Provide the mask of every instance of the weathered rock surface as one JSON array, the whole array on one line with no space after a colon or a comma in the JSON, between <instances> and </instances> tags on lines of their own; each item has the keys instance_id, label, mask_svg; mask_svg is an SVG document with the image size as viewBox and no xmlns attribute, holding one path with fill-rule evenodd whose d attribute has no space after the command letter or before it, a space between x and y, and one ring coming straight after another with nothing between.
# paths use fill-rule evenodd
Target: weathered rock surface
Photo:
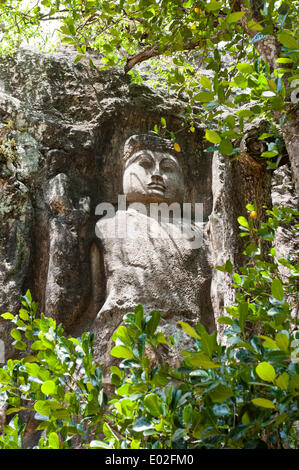
<instances>
[{"instance_id":1,"label":"weathered rock surface","mask_svg":"<svg viewBox=\"0 0 299 470\"><path fill-rule=\"evenodd\" d=\"M93 270L93 260L100 256L95 227L98 218L95 214L95 206L103 201L116 203L118 195L122 193L122 167L121 160L124 142L130 135L148 132L164 115L172 129L180 128L180 117L184 104L145 87L134 85L120 70L98 71L90 68L86 63L74 64L75 53L61 52L51 56L25 51L0 62L0 108L3 143L12 139L12 152L1 152L2 215L1 276L1 311L15 311L18 307L18 299L29 287L33 297L39 301L40 309L53 316L74 334L89 328L105 300L105 295L97 285L97 275ZM181 160L186 186L185 201L204 203L204 220L206 224L212 208L211 172L212 156L203 152L204 147L201 129L193 135L181 135L179 142L183 150Z\"/></svg>"}]
</instances>

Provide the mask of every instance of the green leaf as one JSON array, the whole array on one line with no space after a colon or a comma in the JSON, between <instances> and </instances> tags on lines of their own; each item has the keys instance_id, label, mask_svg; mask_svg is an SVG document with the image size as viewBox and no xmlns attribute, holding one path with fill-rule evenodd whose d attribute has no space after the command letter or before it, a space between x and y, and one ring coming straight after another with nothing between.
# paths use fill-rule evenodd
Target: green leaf
<instances>
[{"instance_id":1,"label":"green leaf","mask_svg":"<svg viewBox=\"0 0 299 470\"><path fill-rule=\"evenodd\" d=\"M285 32L279 32L277 35L278 38L281 43L282 44L286 47L290 49L299 49L299 45L296 39L291 35Z\"/></svg>"},{"instance_id":2,"label":"green leaf","mask_svg":"<svg viewBox=\"0 0 299 470\"><path fill-rule=\"evenodd\" d=\"M241 217L237 217L239 218L237 219L240 225L244 227L248 228L249 226L248 222L246 218L242 216L239 216Z\"/></svg>"},{"instance_id":3,"label":"green leaf","mask_svg":"<svg viewBox=\"0 0 299 470\"><path fill-rule=\"evenodd\" d=\"M271 338L266 336L261 335L257 337L265 340L263 344L263 347L270 349L278 349L278 347L275 341Z\"/></svg>"},{"instance_id":4,"label":"green leaf","mask_svg":"<svg viewBox=\"0 0 299 470\"><path fill-rule=\"evenodd\" d=\"M187 323L182 321L178 321L178 322L184 331L187 335L197 339L200 339L200 337L193 327L191 326Z\"/></svg>"},{"instance_id":5,"label":"green leaf","mask_svg":"<svg viewBox=\"0 0 299 470\"><path fill-rule=\"evenodd\" d=\"M200 79L200 82L203 87L209 89L211 89L212 85L211 81L207 76L203 75L202 75Z\"/></svg>"},{"instance_id":6,"label":"green leaf","mask_svg":"<svg viewBox=\"0 0 299 470\"><path fill-rule=\"evenodd\" d=\"M3 314L1 314L1 317L5 319L10 320L14 319L14 315L8 312L7 312Z\"/></svg>"},{"instance_id":7,"label":"green leaf","mask_svg":"<svg viewBox=\"0 0 299 470\"><path fill-rule=\"evenodd\" d=\"M233 278L235 283L239 285L241 285L242 281L242 280L239 274L238 273L234 273Z\"/></svg>"},{"instance_id":8,"label":"green leaf","mask_svg":"<svg viewBox=\"0 0 299 470\"><path fill-rule=\"evenodd\" d=\"M144 417L137 418L133 425L132 429L136 432L143 432L147 430L154 429L154 425L148 418Z\"/></svg>"},{"instance_id":9,"label":"green leaf","mask_svg":"<svg viewBox=\"0 0 299 470\"><path fill-rule=\"evenodd\" d=\"M142 305L139 305L134 308L135 320L136 325L138 329L142 331L144 326L144 310Z\"/></svg>"},{"instance_id":10,"label":"green leaf","mask_svg":"<svg viewBox=\"0 0 299 470\"><path fill-rule=\"evenodd\" d=\"M241 301L239 304L238 308L239 312L239 324L241 329L244 335L244 325L248 315L248 303L244 301Z\"/></svg>"},{"instance_id":11,"label":"green leaf","mask_svg":"<svg viewBox=\"0 0 299 470\"><path fill-rule=\"evenodd\" d=\"M26 363L25 365L26 371L29 375L35 377L39 377L40 367L38 364L34 363Z\"/></svg>"},{"instance_id":12,"label":"green leaf","mask_svg":"<svg viewBox=\"0 0 299 470\"><path fill-rule=\"evenodd\" d=\"M29 302L29 306L31 304L32 300L32 298L30 290L29 289L27 290L25 295Z\"/></svg>"},{"instance_id":13,"label":"green leaf","mask_svg":"<svg viewBox=\"0 0 299 470\"><path fill-rule=\"evenodd\" d=\"M226 272L230 274L232 274L233 268L233 266L230 260L228 259L225 264L224 266L216 266L216 269L222 272Z\"/></svg>"},{"instance_id":14,"label":"green leaf","mask_svg":"<svg viewBox=\"0 0 299 470\"><path fill-rule=\"evenodd\" d=\"M263 140L273 136L275 134L269 133L262 133L258 138L259 140ZM251 209L254 210L256 209Z\"/></svg>"},{"instance_id":15,"label":"green leaf","mask_svg":"<svg viewBox=\"0 0 299 470\"><path fill-rule=\"evenodd\" d=\"M186 431L184 428L177 428L171 438L171 440L176 446L176 442L180 442L180 441L183 437L185 435Z\"/></svg>"},{"instance_id":16,"label":"green leaf","mask_svg":"<svg viewBox=\"0 0 299 470\"><path fill-rule=\"evenodd\" d=\"M287 372L283 372L276 380L275 382L278 387L282 389L287 390L289 382L289 376Z\"/></svg>"},{"instance_id":17,"label":"green leaf","mask_svg":"<svg viewBox=\"0 0 299 470\"><path fill-rule=\"evenodd\" d=\"M48 380L44 382L41 387L41 391L45 394L48 395L52 394L52 395L56 393L57 389L55 382L51 380Z\"/></svg>"},{"instance_id":18,"label":"green leaf","mask_svg":"<svg viewBox=\"0 0 299 470\"><path fill-rule=\"evenodd\" d=\"M163 128L166 128L166 121L164 117L161 117L161 123Z\"/></svg>"},{"instance_id":19,"label":"green leaf","mask_svg":"<svg viewBox=\"0 0 299 470\"><path fill-rule=\"evenodd\" d=\"M225 324L232 325L233 321L230 317L222 316L220 316L217 320L217 322L221 324Z\"/></svg>"},{"instance_id":20,"label":"green leaf","mask_svg":"<svg viewBox=\"0 0 299 470\"><path fill-rule=\"evenodd\" d=\"M63 34L68 35L69 35L70 32L68 26L66 25L62 25L60 28L60 30Z\"/></svg>"},{"instance_id":21,"label":"green leaf","mask_svg":"<svg viewBox=\"0 0 299 470\"><path fill-rule=\"evenodd\" d=\"M122 374L121 370L116 366L111 366L110 369L111 372L116 375L120 378L121 378Z\"/></svg>"},{"instance_id":22,"label":"green leaf","mask_svg":"<svg viewBox=\"0 0 299 470\"><path fill-rule=\"evenodd\" d=\"M221 8L222 6L222 2L214 1L216 0L212 0L208 3L205 3L205 9L209 12L217 10Z\"/></svg>"},{"instance_id":23,"label":"green leaf","mask_svg":"<svg viewBox=\"0 0 299 470\"><path fill-rule=\"evenodd\" d=\"M56 417L54 418L61 419L70 420L70 415L67 409L56 409L58 410L53 410L51 416Z\"/></svg>"},{"instance_id":24,"label":"green leaf","mask_svg":"<svg viewBox=\"0 0 299 470\"><path fill-rule=\"evenodd\" d=\"M254 69L254 68L251 64L247 63L238 63L237 66L238 71L240 71L242 73L249 74L253 73Z\"/></svg>"},{"instance_id":25,"label":"green leaf","mask_svg":"<svg viewBox=\"0 0 299 470\"><path fill-rule=\"evenodd\" d=\"M229 435L228 436L229 440L234 441L236 441L240 439L244 436L245 436L249 428L248 424L243 423L238 425L230 431Z\"/></svg>"},{"instance_id":26,"label":"green leaf","mask_svg":"<svg viewBox=\"0 0 299 470\"><path fill-rule=\"evenodd\" d=\"M275 340L280 350L285 351L283 352L288 352L289 348L289 339L287 335L281 332L276 335Z\"/></svg>"},{"instance_id":27,"label":"green leaf","mask_svg":"<svg viewBox=\"0 0 299 470\"><path fill-rule=\"evenodd\" d=\"M146 325L145 330L148 335L151 336L154 334L160 322L161 316L160 312L158 311L152 311L148 317L146 319Z\"/></svg>"},{"instance_id":28,"label":"green leaf","mask_svg":"<svg viewBox=\"0 0 299 470\"><path fill-rule=\"evenodd\" d=\"M164 375L160 374L157 374L153 376L152 382L153 384L159 386L159 387L163 387L168 384L171 379Z\"/></svg>"},{"instance_id":29,"label":"green leaf","mask_svg":"<svg viewBox=\"0 0 299 470\"><path fill-rule=\"evenodd\" d=\"M253 20L249 20L247 23L248 28L255 31L262 31L264 28L261 24Z\"/></svg>"},{"instance_id":30,"label":"green leaf","mask_svg":"<svg viewBox=\"0 0 299 470\"><path fill-rule=\"evenodd\" d=\"M221 142L221 138L217 132L215 131L210 130L206 130L205 133L205 137L208 141L213 143L218 144Z\"/></svg>"},{"instance_id":31,"label":"green leaf","mask_svg":"<svg viewBox=\"0 0 299 470\"><path fill-rule=\"evenodd\" d=\"M111 439L115 439L117 441L119 440L114 432L106 422L104 422L103 427L103 431L106 438Z\"/></svg>"},{"instance_id":32,"label":"green leaf","mask_svg":"<svg viewBox=\"0 0 299 470\"><path fill-rule=\"evenodd\" d=\"M239 11L239 12L230 13L227 17L226 20L228 24L231 24L236 22L240 20L245 14L245 12L243 12Z\"/></svg>"},{"instance_id":33,"label":"green leaf","mask_svg":"<svg viewBox=\"0 0 299 470\"><path fill-rule=\"evenodd\" d=\"M36 411L42 415L45 416L50 416L52 411L51 410L51 409L47 403L47 402L41 400L37 400L39 401L35 402L34 407L35 411Z\"/></svg>"},{"instance_id":34,"label":"green leaf","mask_svg":"<svg viewBox=\"0 0 299 470\"><path fill-rule=\"evenodd\" d=\"M9 415L13 413L16 413L22 410L26 410L27 408L23 406L19 406L21 407L16 407L10 408L7 410L6 411L6 415Z\"/></svg>"},{"instance_id":35,"label":"green leaf","mask_svg":"<svg viewBox=\"0 0 299 470\"><path fill-rule=\"evenodd\" d=\"M134 358L134 355L131 350L124 346L118 345L120 346L116 346L111 350L110 354L115 357L119 358L132 359Z\"/></svg>"},{"instance_id":36,"label":"green leaf","mask_svg":"<svg viewBox=\"0 0 299 470\"><path fill-rule=\"evenodd\" d=\"M20 350L24 350L24 352L27 348L26 343L22 341L15 341L17 342L13 343L14 348Z\"/></svg>"},{"instance_id":37,"label":"green leaf","mask_svg":"<svg viewBox=\"0 0 299 470\"><path fill-rule=\"evenodd\" d=\"M158 332L156 338L157 343L160 344L166 344L170 345L170 343L162 332Z\"/></svg>"},{"instance_id":38,"label":"green leaf","mask_svg":"<svg viewBox=\"0 0 299 470\"><path fill-rule=\"evenodd\" d=\"M49 447L53 449L59 449L60 447L59 438L56 432L51 432L48 439L49 439Z\"/></svg>"},{"instance_id":39,"label":"green leaf","mask_svg":"<svg viewBox=\"0 0 299 470\"><path fill-rule=\"evenodd\" d=\"M214 94L210 92L208 92L202 91L194 96L194 99L195 101L199 101L204 103L208 103L214 100Z\"/></svg>"},{"instance_id":40,"label":"green leaf","mask_svg":"<svg viewBox=\"0 0 299 470\"><path fill-rule=\"evenodd\" d=\"M28 311L22 308L22 309L19 310L19 315L22 320L27 321L29 320L29 316Z\"/></svg>"},{"instance_id":41,"label":"green leaf","mask_svg":"<svg viewBox=\"0 0 299 470\"><path fill-rule=\"evenodd\" d=\"M209 394L210 397L214 403L221 403L225 400L233 396L234 394L231 388L228 386L221 384L219 384L219 385L210 391Z\"/></svg>"},{"instance_id":42,"label":"green leaf","mask_svg":"<svg viewBox=\"0 0 299 470\"><path fill-rule=\"evenodd\" d=\"M132 339L130 337L128 328L122 325L114 332L112 337L113 341L116 341L118 339L126 346L131 347L132 343Z\"/></svg>"},{"instance_id":43,"label":"green leaf","mask_svg":"<svg viewBox=\"0 0 299 470\"><path fill-rule=\"evenodd\" d=\"M22 336L21 331L20 331L17 329L12 329L10 333L13 338L18 341L21 341L22 340Z\"/></svg>"},{"instance_id":44,"label":"green leaf","mask_svg":"<svg viewBox=\"0 0 299 470\"><path fill-rule=\"evenodd\" d=\"M36 350L46 350L48 349L47 345L42 342L43 341L38 340L36 341L31 345L31 349L35 351Z\"/></svg>"},{"instance_id":45,"label":"green leaf","mask_svg":"<svg viewBox=\"0 0 299 470\"><path fill-rule=\"evenodd\" d=\"M201 367L204 369L208 369L217 368L221 366L221 364L213 361L205 354L203 353L193 353L190 357L186 357L185 360L186 364L191 366L194 367Z\"/></svg>"},{"instance_id":46,"label":"green leaf","mask_svg":"<svg viewBox=\"0 0 299 470\"><path fill-rule=\"evenodd\" d=\"M148 335L144 333L139 336L138 335L137 342L137 346L140 359L141 358L143 358L144 352L147 336Z\"/></svg>"},{"instance_id":47,"label":"green leaf","mask_svg":"<svg viewBox=\"0 0 299 470\"><path fill-rule=\"evenodd\" d=\"M271 292L274 298L280 301L282 301L284 297L283 285L282 284L281 280L278 278L277 278L273 280L271 284Z\"/></svg>"},{"instance_id":48,"label":"green leaf","mask_svg":"<svg viewBox=\"0 0 299 470\"><path fill-rule=\"evenodd\" d=\"M161 400L156 394L152 393L151 393L144 398L144 405L147 411L153 416L157 417L163 414L163 409Z\"/></svg>"},{"instance_id":49,"label":"green leaf","mask_svg":"<svg viewBox=\"0 0 299 470\"><path fill-rule=\"evenodd\" d=\"M291 63L294 61L290 58L279 58L275 61L278 63Z\"/></svg>"},{"instance_id":50,"label":"green leaf","mask_svg":"<svg viewBox=\"0 0 299 470\"><path fill-rule=\"evenodd\" d=\"M234 148L232 144L229 140L222 140L219 147L220 152L224 155L230 155L234 150Z\"/></svg>"},{"instance_id":51,"label":"green leaf","mask_svg":"<svg viewBox=\"0 0 299 470\"><path fill-rule=\"evenodd\" d=\"M250 110L246 109L242 109L244 110L237 111L237 115L241 118L244 118L252 116L254 113Z\"/></svg>"},{"instance_id":52,"label":"green leaf","mask_svg":"<svg viewBox=\"0 0 299 470\"><path fill-rule=\"evenodd\" d=\"M225 119L224 121L228 126L230 129L234 129L236 121L235 117L232 115L228 115Z\"/></svg>"},{"instance_id":53,"label":"green leaf","mask_svg":"<svg viewBox=\"0 0 299 470\"><path fill-rule=\"evenodd\" d=\"M276 375L275 370L272 365L267 362L261 362L256 368L256 372L257 374L262 380L270 382L274 382L275 378Z\"/></svg>"},{"instance_id":54,"label":"green leaf","mask_svg":"<svg viewBox=\"0 0 299 470\"><path fill-rule=\"evenodd\" d=\"M24 363L27 363L38 362L38 358L37 360L36 356L30 355L28 356L26 356L23 360Z\"/></svg>"},{"instance_id":55,"label":"green leaf","mask_svg":"<svg viewBox=\"0 0 299 470\"><path fill-rule=\"evenodd\" d=\"M267 399L261 398L256 398L251 400L255 405L266 408L274 409L276 408L275 404L271 401Z\"/></svg>"},{"instance_id":56,"label":"green leaf","mask_svg":"<svg viewBox=\"0 0 299 470\"><path fill-rule=\"evenodd\" d=\"M249 416L247 412L245 412L242 416L242 424L249 425L251 421Z\"/></svg>"},{"instance_id":57,"label":"green leaf","mask_svg":"<svg viewBox=\"0 0 299 470\"><path fill-rule=\"evenodd\" d=\"M183 411L183 415L182 415L184 423L186 426L190 426L192 424L193 412L192 414L193 409L191 403L190 403L184 407Z\"/></svg>"},{"instance_id":58,"label":"green leaf","mask_svg":"<svg viewBox=\"0 0 299 470\"><path fill-rule=\"evenodd\" d=\"M276 151L264 151L266 152L262 152L260 156L263 158L272 158L278 155L278 152Z\"/></svg>"},{"instance_id":59,"label":"green leaf","mask_svg":"<svg viewBox=\"0 0 299 470\"><path fill-rule=\"evenodd\" d=\"M200 322L196 326L196 330L197 330L200 336L201 344L202 351L211 359L214 351L217 347L217 336L216 332L209 335L205 328Z\"/></svg>"},{"instance_id":60,"label":"green leaf","mask_svg":"<svg viewBox=\"0 0 299 470\"><path fill-rule=\"evenodd\" d=\"M96 440L92 440L89 445L89 448L100 449L112 449L109 444L104 442L105 441Z\"/></svg>"},{"instance_id":61,"label":"green leaf","mask_svg":"<svg viewBox=\"0 0 299 470\"><path fill-rule=\"evenodd\" d=\"M225 271L230 274L232 274L233 268L233 266L230 260L228 259L225 264Z\"/></svg>"},{"instance_id":62,"label":"green leaf","mask_svg":"<svg viewBox=\"0 0 299 470\"><path fill-rule=\"evenodd\" d=\"M239 73L234 77L234 81L235 85L236 86L242 89L243 89L247 88L248 84L248 80L247 79L243 74ZM248 98L246 94L244 98L244 94L238 94L235 99L233 103L238 104L243 101L247 101Z\"/></svg>"},{"instance_id":63,"label":"green leaf","mask_svg":"<svg viewBox=\"0 0 299 470\"><path fill-rule=\"evenodd\" d=\"M74 63L77 63L82 60L84 56L82 55L77 55L74 61Z\"/></svg>"},{"instance_id":64,"label":"green leaf","mask_svg":"<svg viewBox=\"0 0 299 470\"><path fill-rule=\"evenodd\" d=\"M299 375L297 374L293 376L290 382L291 387L293 387L297 390L299 390Z\"/></svg>"}]
</instances>

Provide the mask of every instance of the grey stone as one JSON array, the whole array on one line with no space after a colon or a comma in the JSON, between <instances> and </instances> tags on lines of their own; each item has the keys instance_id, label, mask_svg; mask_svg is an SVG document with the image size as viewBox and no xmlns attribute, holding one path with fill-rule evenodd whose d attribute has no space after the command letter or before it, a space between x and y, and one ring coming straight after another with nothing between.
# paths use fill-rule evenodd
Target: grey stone
<instances>
[{"instance_id":1,"label":"grey stone","mask_svg":"<svg viewBox=\"0 0 299 470\"><path fill-rule=\"evenodd\" d=\"M235 269L243 262L243 242L238 236L237 216L246 215L245 204L258 201L259 216L263 216L263 204L271 205L271 175L254 157L247 144L257 128L249 130L240 143L241 157L231 164L224 157L204 151L209 145L203 137L205 128L197 125L195 134L182 131L181 119L186 103L158 89L132 84L130 78L117 68L101 71L89 67L87 58L75 64L76 51L63 50L51 55L23 50L0 60L0 185L1 189L0 212L1 235L0 258L0 310L16 312L19 307L19 298L29 287L41 310L63 323L67 333L76 334L92 329L99 312L103 334L96 348L109 356L107 340L119 323L124 312L133 308L135 302L144 304L147 311L153 308L163 310L165 327L172 332L178 319L185 318L194 322L201 318L211 331L215 326L215 321L234 298L230 277L215 269L229 258ZM122 253L113 251L110 238L100 241L94 232L98 219L94 210L99 203L106 202L116 206L118 197L123 191L123 158L125 142L132 135L148 133L162 116L166 118L169 129L176 131L182 151L178 155L185 186L180 202L203 203L203 221L199 229L203 237L203 246L196 251L181 247L177 250L165 240L160 247L148 246L148 239L142 240L142 251L122 244ZM121 285L117 286L107 274L113 263L121 263L128 269ZM6 322L0 319L0 337L6 340L8 356L12 355ZM130 218L142 230L140 213ZM96 67L101 63L93 56ZM105 250L112 254L105 257ZM130 281L132 271L134 282Z\"/></svg>"}]
</instances>

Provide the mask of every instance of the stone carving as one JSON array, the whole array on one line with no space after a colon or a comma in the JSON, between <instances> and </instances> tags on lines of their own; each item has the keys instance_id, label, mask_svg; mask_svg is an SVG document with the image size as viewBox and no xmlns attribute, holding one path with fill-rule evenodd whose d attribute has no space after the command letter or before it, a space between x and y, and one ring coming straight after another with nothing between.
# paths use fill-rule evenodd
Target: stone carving
<instances>
[{"instance_id":1,"label":"stone carving","mask_svg":"<svg viewBox=\"0 0 299 470\"><path fill-rule=\"evenodd\" d=\"M79 199L78 208L74 207L70 193L70 188L69 179L66 174L60 173L50 180L47 188L46 197L51 213L50 226L49 261L45 293L45 306L47 312L55 312L56 319L63 319L63 323L65 327L72 326L82 311L82 291L81 287L82 281L80 277L81 266L79 236L81 231L85 234L84 228L88 219L90 208L90 198L87 197Z\"/></svg>"},{"instance_id":2,"label":"stone carving","mask_svg":"<svg viewBox=\"0 0 299 470\"><path fill-rule=\"evenodd\" d=\"M97 223L96 232L101 242L103 262L93 268L95 275L98 269L102 271L98 279L99 288L105 288L105 301L97 316L94 326L96 337L95 346L101 359L106 353L105 364L109 362L107 345L115 328L121 323L123 314L130 311L138 304L142 304L148 313L154 309L160 311L168 333L173 333L178 319L192 322L201 320L210 331L216 329L210 299L211 268L209 264L208 246L205 241L203 223L195 223L181 219L181 209L184 198L184 181L178 153L174 150L171 142L156 136L143 134L130 137L125 143L123 161L124 166L123 179L123 206L115 212L111 205L100 205L99 209L107 209L107 215Z\"/></svg>"},{"instance_id":3,"label":"stone carving","mask_svg":"<svg viewBox=\"0 0 299 470\"><path fill-rule=\"evenodd\" d=\"M91 69L86 60L75 63L76 52L68 49L49 55L25 49L0 60L0 239L0 311L16 313L20 307L19 299L29 288L40 309L63 324L67 334L78 335L93 328L97 331L96 346L100 362L105 361L100 352L108 351L107 342L125 313L139 303L144 304L147 311L153 308L161 310L167 331L172 333L177 320L202 320L210 329L214 329L214 318L223 314L223 307L232 303L234 294L230 276L217 270L229 257L235 269L243 262L243 240L238 235L237 216L246 215L245 204L256 200L259 207L271 204L271 174L247 154L247 145L242 157L230 163L229 159L208 151L209 144L204 138L205 124L196 123L196 132L190 133L180 126L186 103L166 92L163 87L154 89L132 83L129 76L116 68L102 71L99 57L92 56L96 67ZM130 201L129 188L122 188L123 167L127 173L133 169L133 162L125 168L121 164L122 156L129 164L129 153L146 150L155 154L168 154L177 160L184 176L184 192L181 172L174 172L178 191L171 200L171 192L163 192L166 168L160 167L164 181L156 174L150 192L158 204L203 202L203 223L196 228L203 237L203 245L195 249L187 224L185 228L191 239L174 237L179 233L175 210L168 227L160 212L160 222L135 204L151 205L135 193ZM181 129L179 140L184 153L178 153L161 141L149 138L141 145L141 138L131 139L123 153L123 146L130 135L146 133L162 116L166 117L168 129ZM95 237L95 226L99 218L94 207L103 200L117 205L117 196L123 192L129 205L99 222L106 236L102 239ZM114 219L121 221L124 214L131 231L141 239L109 238ZM4 341L6 358L12 357L15 352L11 345L8 323L0 317L0 339ZM248 142L267 130L262 128L251 131L247 140L245 127L243 141ZM152 237L146 229L149 221L152 233L157 229L161 236ZM278 194L286 194L284 181ZM136 175L139 163L134 161Z\"/></svg>"}]
</instances>

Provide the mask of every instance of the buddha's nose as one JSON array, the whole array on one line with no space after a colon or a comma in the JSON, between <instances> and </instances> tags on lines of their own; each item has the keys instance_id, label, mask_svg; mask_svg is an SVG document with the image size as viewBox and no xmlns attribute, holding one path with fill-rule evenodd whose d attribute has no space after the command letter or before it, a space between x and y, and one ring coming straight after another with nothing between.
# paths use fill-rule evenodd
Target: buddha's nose
<instances>
[{"instance_id":1,"label":"buddha's nose","mask_svg":"<svg viewBox=\"0 0 299 470\"><path fill-rule=\"evenodd\" d=\"M161 171L160 167L157 163L154 168L154 169L153 173L151 177L152 181L163 182L163 175Z\"/></svg>"},{"instance_id":2,"label":"buddha's nose","mask_svg":"<svg viewBox=\"0 0 299 470\"><path fill-rule=\"evenodd\" d=\"M151 177L151 181L157 183L164 183L164 181L163 176L159 173L155 173L157 172L153 173Z\"/></svg>"}]
</instances>

